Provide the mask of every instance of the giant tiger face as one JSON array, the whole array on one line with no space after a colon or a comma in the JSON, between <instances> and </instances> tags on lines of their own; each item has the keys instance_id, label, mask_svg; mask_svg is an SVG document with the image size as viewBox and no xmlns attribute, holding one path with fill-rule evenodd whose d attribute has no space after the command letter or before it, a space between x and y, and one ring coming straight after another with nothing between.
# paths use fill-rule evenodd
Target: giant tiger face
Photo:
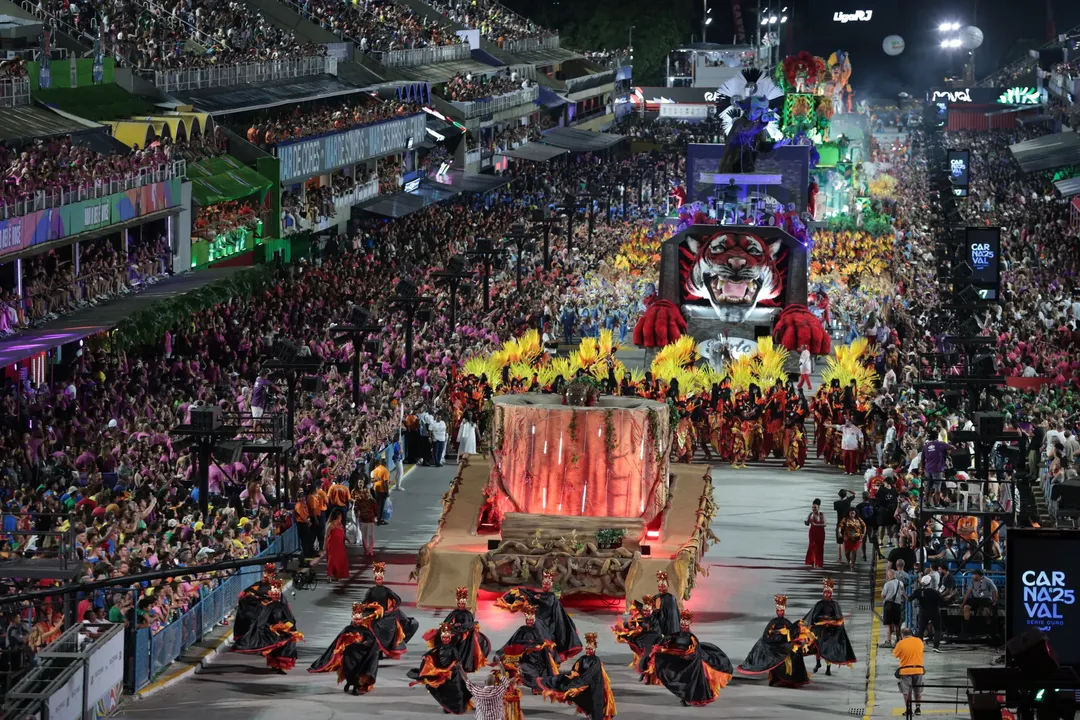
<instances>
[{"instance_id":1,"label":"giant tiger face","mask_svg":"<svg viewBox=\"0 0 1080 720\"><path fill-rule=\"evenodd\" d=\"M686 277L685 288L687 296L708 301L720 317L731 316L732 306L741 306L742 310L736 314L745 317L762 301L776 298L781 290L775 260L781 241L769 244L755 235L743 232L722 232L700 241L688 240L686 249L693 253L693 263Z\"/></svg>"}]
</instances>

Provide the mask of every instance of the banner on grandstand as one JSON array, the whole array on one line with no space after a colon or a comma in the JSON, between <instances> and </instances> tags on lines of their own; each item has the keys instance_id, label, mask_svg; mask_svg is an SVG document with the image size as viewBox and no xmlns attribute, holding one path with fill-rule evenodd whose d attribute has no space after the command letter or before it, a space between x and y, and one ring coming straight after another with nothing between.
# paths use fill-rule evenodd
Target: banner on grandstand
<instances>
[{"instance_id":1,"label":"banner on grandstand","mask_svg":"<svg viewBox=\"0 0 1080 720\"><path fill-rule=\"evenodd\" d=\"M25 215L0 221L0 256L20 251L33 245L63 237L63 224L61 218L61 209L54 208L29 213Z\"/></svg>"},{"instance_id":2,"label":"banner on grandstand","mask_svg":"<svg viewBox=\"0 0 1080 720\"><path fill-rule=\"evenodd\" d=\"M414 143L422 142L426 136L426 114L419 113L406 117L382 122L320 137L277 145L275 153L280 161L280 179L282 183L301 180L365 161L406 150Z\"/></svg>"},{"instance_id":3,"label":"banner on grandstand","mask_svg":"<svg viewBox=\"0 0 1080 720\"><path fill-rule=\"evenodd\" d=\"M1080 607L1075 600L1080 581L1080 532L1064 530L1023 528L1009 531L1005 589L1007 628L1007 640L1035 630L1045 633L1061 665L1080 665L1080 645L1075 641L1080 627Z\"/></svg>"},{"instance_id":4,"label":"banner on grandstand","mask_svg":"<svg viewBox=\"0 0 1080 720\"><path fill-rule=\"evenodd\" d=\"M124 663L124 633L117 633L95 649L87 660L85 702L86 717L103 718L109 715L117 706L123 689Z\"/></svg>"}]
</instances>

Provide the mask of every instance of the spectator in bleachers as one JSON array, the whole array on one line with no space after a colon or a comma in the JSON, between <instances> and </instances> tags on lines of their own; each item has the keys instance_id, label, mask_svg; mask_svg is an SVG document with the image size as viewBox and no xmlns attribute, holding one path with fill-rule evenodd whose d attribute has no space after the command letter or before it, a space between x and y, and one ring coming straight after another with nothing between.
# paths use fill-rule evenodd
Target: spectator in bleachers
<instances>
[{"instance_id":1,"label":"spectator in bleachers","mask_svg":"<svg viewBox=\"0 0 1080 720\"><path fill-rule=\"evenodd\" d=\"M516 72L495 74L487 77L468 74L458 74L449 79L446 83L446 95L451 101L462 102L475 101L513 92L517 90L530 88L533 84L530 80L519 78Z\"/></svg>"},{"instance_id":2,"label":"spectator in bleachers","mask_svg":"<svg viewBox=\"0 0 1080 720\"><path fill-rule=\"evenodd\" d=\"M422 111L419 104L400 101L383 101L372 95L364 95L354 100L349 100L344 103L318 107L301 107L295 105L261 112L246 132L248 141L265 148L271 147L281 142L330 133L343 131Z\"/></svg>"},{"instance_id":3,"label":"spectator in bleachers","mask_svg":"<svg viewBox=\"0 0 1080 720\"><path fill-rule=\"evenodd\" d=\"M506 41L528 38L548 38L554 34L509 9L495 0L436 0L431 3L435 9L453 21L472 29L478 29L485 39L502 47Z\"/></svg>"},{"instance_id":4,"label":"spectator in bleachers","mask_svg":"<svg viewBox=\"0 0 1080 720\"><path fill-rule=\"evenodd\" d=\"M460 44L462 40L449 25L429 21L406 6L389 0L296 0L303 13L312 21L341 37L355 43L362 52L382 52L438 46Z\"/></svg>"}]
</instances>

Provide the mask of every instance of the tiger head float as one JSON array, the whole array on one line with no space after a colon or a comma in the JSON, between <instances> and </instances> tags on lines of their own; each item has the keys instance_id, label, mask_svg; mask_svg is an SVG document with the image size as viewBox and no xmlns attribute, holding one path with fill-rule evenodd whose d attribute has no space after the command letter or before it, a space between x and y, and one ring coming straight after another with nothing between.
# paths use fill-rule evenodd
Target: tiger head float
<instances>
[{"instance_id":1,"label":"tiger head float","mask_svg":"<svg viewBox=\"0 0 1080 720\"><path fill-rule=\"evenodd\" d=\"M684 267L684 297L690 300L706 300L721 319L743 321L761 302L776 299L781 293L781 281L776 261L781 244L780 239L770 244L758 236L747 232L725 230L704 238L688 238L683 245Z\"/></svg>"}]
</instances>

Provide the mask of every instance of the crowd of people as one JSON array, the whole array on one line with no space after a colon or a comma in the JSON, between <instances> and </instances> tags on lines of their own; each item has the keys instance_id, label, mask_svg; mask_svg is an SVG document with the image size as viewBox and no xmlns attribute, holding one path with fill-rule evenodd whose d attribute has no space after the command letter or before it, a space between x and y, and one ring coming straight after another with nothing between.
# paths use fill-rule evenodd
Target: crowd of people
<instances>
[{"instance_id":1,"label":"crowd of people","mask_svg":"<svg viewBox=\"0 0 1080 720\"><path fill-rule=\"evenodd\" d=\"M683 146L687 143L695 142L721 142L724 136L724 132L718 120L705 120L698 122L671 118L647 119L637 113L630 113L618 120L613 131L632 138L672 146Z\"/></svg>"},{"instance_id":2,"label":"crowd of people","mask_svg":"<svg viewBox=\"0 0 1080 720\"><path fill-rule=\"evenodd\" d=\"M420 112L418 104L400 101L381 100L373 96L363 96L358 99L317 107L303 107L296 105L260 112L249 127L246 134L248 141L263 148L271 148L279 143L327 134L347 131L352 129Z\"/></svg>"},{"instance_id":3,"label":"crowd of people","mask_svg":"<svg viewBox=\"0 0 1080 720\"><path fill-rule=\"evenodd\" d=\"M88 38L102 37L104 50L121 62L142 71L233 65L249 62L298 58L326 54L323 46L301 43L290 30L285 30L271 22L256 9L235 0L199 0L172 7L151 3L146 4L124 0L92 0L86 3L75 3L64 0L37 0L38 15L53 17L73 27ZM199 45L198 50L187 47L189 40Z\"/></svg>"},{"instance_id":4,"label":"crowd of people","mask_svg":"<svg viewBox=\"0 0 1080 720\"><path fill-rule=\"evenodd\" d=\"M158 170L168 166L171 155L163 145L133 151L104 154L70 136L58 136L25 143L0 143L0 166L3 178L0 188L0 205L8 216L22 215L41 207L51 207L116 192L127 187L111 188L113 183L137 183L143 171Z\"/></svg>"},{"instance_id":5,"label":"crowd of people","mask_svg":"<svg viewBox=\"0 0 1080 720\"><path fill-rule=\"evenodd\" d=\"M340 0L300 0L295 4L307 18L341 37L356 43L357 48L363 52L383 52L449 45L462 44L462 40L449 25L433 22L407 6L390 0L362 0L358 2L344 2Z\"/></svg>"},{"instance_id":6,"label":"crowd of people","mask_svg":"<svg viewBox=\"0 0 1080 720\"><path fill-rule=\"evenodd\" d=\"M499 73L488 76L475 76L470 73L453 75L446 83L445 96L450 100L456 102L473 102L531 87L533 83L527 79L520 79L515 71L507 73Z\"/></svg>"},{"instance_id":7,"label":"crowd of people","mask_svg":"<svg viewBox=\"0 0 1080 720\"><path fill-rule=\"evenodd\" d=\"M8 336L57 318L74 310L102 303L133 292L168 275L170 271L167 242L163 235L140 237L131 235L126 252L118 247L118 238L114 237L83 243L77 271L72 254L56 250L24 260L22 293L13 285L0 285L0 336Z\"/></svg>"},{"instance_id":8,"label":"crowd of people","mask_svg":"<svg viewBox=\"0 0 1080 720\"><path fill-rule=\"evenodd\" d=\"M545 38L553 34L523 16L519 15L495 0L437 0L429 4L449 19L468 28L477 29L485 39L503 48L505 42L529 38Z\"/></svg>"}]
</instances>

